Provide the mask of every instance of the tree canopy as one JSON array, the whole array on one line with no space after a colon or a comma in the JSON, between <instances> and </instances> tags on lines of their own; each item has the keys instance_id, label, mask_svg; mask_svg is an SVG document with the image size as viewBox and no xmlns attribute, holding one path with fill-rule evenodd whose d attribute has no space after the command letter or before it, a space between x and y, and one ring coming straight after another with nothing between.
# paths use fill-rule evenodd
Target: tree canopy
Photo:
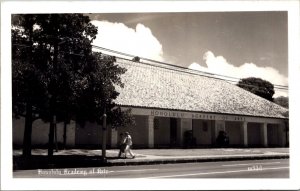
<instances>
[{"instance_id":1,"label":"tree canopy","mask_svg":"<svg viewBox=\"0 0 300 191\"><path fill-rule=\"evenodd\" d=\"M17 115L23 113L22 107L30 100L35 108L39 109L39 113L44 120L49 120L50 110L57 110L52 112L61 112L69 107L72 100L74 100L85 78L86 68L87 62L92 53L91 42L96 36L97 32L97 28L89 23L89 18L78 14L41 14L35 15L28 14L24 15L13 15L12 24L13 61L12 65L13 81L13 99L15 102L14 113Z\"/></svg>"},{"instance_id":2,"label":"tree canopy","mask_svg":"<svg viewBox=\"0 0 300 191\"><path fill-rule=\"evenodd\" d=\"M115 85L123 86L120 76L125 70L115 64L115 58L110 56L105 56L100 53L93 53L91 43L96 38L97 28L90 23L89 17L81 14L24 14L24 15L12 15L12 61L13 113L17 116L25 116L25 121L24 144L23 154L30 155L31 134L32 124L33 120L38 117L46 121L50 122L49 143L50 151L53 140L53 131L56 121L64 121L72 119L83 122L87 120L99 123L105 107L108 113L110 113L109 122L118 121L112 119L116 112L128 119L121 122L130 122L132 118L130 117L128 112L120 111L113 101L119 94L115 89Z\"/></svg>"},{"instance_id":3,"label":"tree canopy","mask_svg":"<svg viewBox=\"0 0 300 191\"><path fill-rule=\"evenodd\" d=\"M240 79L237 85L237 86L242 88L252 93L257 95L270 101L273 101L273 96L275 92L274 89L274 85L268 81L262 79L260 78L250 77L248 78Z\"/></svg>"},{"instance_id":4,"label":"tree canopy","mask_svg":"<svg viewBox=\"0 0 300 191\"><path fill-rule=\"evenodd\" d=\"M289 108L289 98L288 97L280 96L275 98L274 97L274 102L279 105L286 108Z\"/></svg>"}]
</instances>

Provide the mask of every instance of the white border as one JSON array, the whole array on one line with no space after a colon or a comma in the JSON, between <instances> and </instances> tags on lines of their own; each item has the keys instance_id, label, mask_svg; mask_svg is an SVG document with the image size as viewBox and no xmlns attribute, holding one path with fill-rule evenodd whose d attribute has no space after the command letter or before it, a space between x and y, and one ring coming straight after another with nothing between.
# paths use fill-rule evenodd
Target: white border
<instances>
[{"instance_id":1,"label":"white border","mask_svg":"<svg viewBox=\"0 0 300 191\"><path fill-rule=\"evenodd\" d=\"M299 164L299 153L296 153L299 148L299 125L296 120L299 115L299 101L300 97L298 84L300 75L299 42L299 1L294 0L292 1L183 1L113 1L90 1L86 2L80 1L30 1L26 2L22 1L2 1L1 4L1 189L6 190L34 190L38 189L43 190L61 189L84 190L88 189L91 190L99 189L103 190L158 189L180 190L191 189L204 189L208 190L215 189L268 189L275 190L300 189L299 176L300 169ZM12 141L11 118L11 56L10 15L14 13L45 13L49 12L62 13L88 13L113 12L117 13L124 12L196 12L241 11L288 11L289 26L288 30L289 40L289 82L290 110L290 136L291 152L290 179L193 179L159 180L111 179L12 179Z\"/></svg>"}]
</instances>

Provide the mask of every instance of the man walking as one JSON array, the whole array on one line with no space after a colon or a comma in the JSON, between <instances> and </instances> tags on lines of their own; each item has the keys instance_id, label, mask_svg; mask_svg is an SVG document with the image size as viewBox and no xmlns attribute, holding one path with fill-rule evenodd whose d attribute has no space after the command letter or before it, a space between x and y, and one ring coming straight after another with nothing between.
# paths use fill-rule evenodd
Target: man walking
<instances>
[{"instance_id":1,"label":"man walking","mask_svg":"<svg viewBox=\"0 0 300 191\"><path fill-rule=\"evenodd\" d=\"M125 139L124 141L126 145L125 150L125 157L126 159L126 154L129 153L133 159L134 157L135 159L135 155L132 153L131 149L132 145L132 139L129 133L127 132L125 132Z\"/></svg>"},{"instance_id":2,"label":"man walking","mask_svg":"<svg viewBox=\"0 0 300 191\"><path fill-rule=\"evenodd\" d=\"M120 136L119 147L119 151L118 158L120 158L122 154L125 154L125 150L126 146L125 139L127 137L123 136L123 133L121 133Z\"/></svg>"}]
</instances>

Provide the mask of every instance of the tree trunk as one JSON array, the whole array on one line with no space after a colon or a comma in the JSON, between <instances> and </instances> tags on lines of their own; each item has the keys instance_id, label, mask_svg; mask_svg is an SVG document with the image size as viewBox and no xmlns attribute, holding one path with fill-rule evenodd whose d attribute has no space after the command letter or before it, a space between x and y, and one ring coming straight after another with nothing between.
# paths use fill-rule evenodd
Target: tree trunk
<instances>
[{"instance_id":1,"label":"tree trunk","mask_svg":"<svg viewBox=\"0 0 300 191\"><path fill-rule=\"evenodd\" d=\"M23 156L26 157L30 157L31 155L31 145L32 127L32 107L31 103L27 103L26 106L25 126L23 142Z\"/></svg>"},{"instance_id":2,"label":"tree trunk","mask_svg":"<svg viewBox=\"0 0 300 191\"><path fill-rule=\"evenodd\" d=\"M32 127L32 103L29 97L27 100L26 106L25 125L23 141L23 155L24 157L28 157L31 156L31 145ZM26 22L28 25L29 26L25 27L29 29L29 40L30 46L28 55L29 59L29 64L33 64L32 51L32 46L33 42L32 38L33 34L33 23L27 16L26 18ZM26 82L29 83L31 82Z\"/></svg>"},{"instance_id":3,"label":"tree trunk","mask_svg":"<svg viewBox=\"0 0 300 191\"><path fill-rule=\"evenodd\" d=\"M66 135L67 131L66 133L67 129L67 123L65 120L64 124L64 128L63 141L63 146L65 150L66 148L66 142L67 136Z\"/></svg>"},{"instance_id":4,"label":"tree trunk","mask_svg":"<svg viewBox=\"0 0 300 191\"><path fill-rule=\"evenodd\" d=\"M52 157L53 155L54 139L54 130L56 122L56 117L57 116L53 115L51 120L50 123L49 135L48 148L48 157Z\"/></svg>"},{"instance_id":5,"label":"tree trunk","mask_svg":"<svg viewBox=\"0 0 300 191\"><path fill-rule=\"evenodd\" d=\"M57 98L57 94L56 90L53 89L52 95L53 96L51 101L50 102L51 105L50 105L52 117L50 124L49 134L49 138L48 157L50 157L50 159L53 155L53 151L54 147L53 143L54 135L54 130L56 126L56 110ZM57 26L54 25L53 27L55 27L54 30L55 31L54 34L53 46L54 50L53 61L53 75L52 79L53 87L57 87L58 80L57 77L57 72L58 54L58 43ZM54 24L57 24L57 14L54 14L53 17Z\"/></svg>"},{"instance_id":6,"label":"tree trunk","mask_svg":"<svg viewBox=\"0 0 300 191\"><path fill-rule=\"evenodd\" d=\"M58 152L58 147L57 134L57 126L58 125L54 124L54 135L55 147L55 151Z\"/></svg>"}]
</instances>

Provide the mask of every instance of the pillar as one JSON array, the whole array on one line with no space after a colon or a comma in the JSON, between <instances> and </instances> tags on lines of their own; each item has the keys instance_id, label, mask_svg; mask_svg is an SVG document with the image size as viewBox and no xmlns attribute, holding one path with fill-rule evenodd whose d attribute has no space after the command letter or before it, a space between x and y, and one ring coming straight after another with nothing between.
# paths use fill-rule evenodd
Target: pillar
<instances>
[{"instance_id":1,"label":"pillar","mask_svg":"<svg viewBox=\"0 0 300 191\"><path fill-rule=\"evenodd\" d=\"M242 121L241 132L241 136L242 144L244 147L248 147L248 131L247 126L248 122L244 121L243 123Z\"/></svg>"},{"instance_id":2,"label":"pillar","mask_svg":"<svg viewBox=\"0 0 300 191\"><path fill-rule=\"evenodd\" d=\"M264 147L268 147L268 143L267 128L267 123L262 123L261 126L261 136L262 144Z\"/></svg>"},{"instance_id":3,"label":"pillar","mask_svg":"<svg viewBox=\"0 0 300 191\"><path fill-rule=\"evenodd\" d=\"M150 148L154 148L154 116L148 116L148 147Z\"/></svg>"},{"instance_id":4,"label":"pillar","mask_svg":"<svg viewBox=\"0 0 300 191\"><path fill-rule=\"evenodd\" d=\"M118 130L114 128L110 128L111 130L111 140L110 144L111 148L117 148L118 146Z\"/></svg>"}]
</instances>

